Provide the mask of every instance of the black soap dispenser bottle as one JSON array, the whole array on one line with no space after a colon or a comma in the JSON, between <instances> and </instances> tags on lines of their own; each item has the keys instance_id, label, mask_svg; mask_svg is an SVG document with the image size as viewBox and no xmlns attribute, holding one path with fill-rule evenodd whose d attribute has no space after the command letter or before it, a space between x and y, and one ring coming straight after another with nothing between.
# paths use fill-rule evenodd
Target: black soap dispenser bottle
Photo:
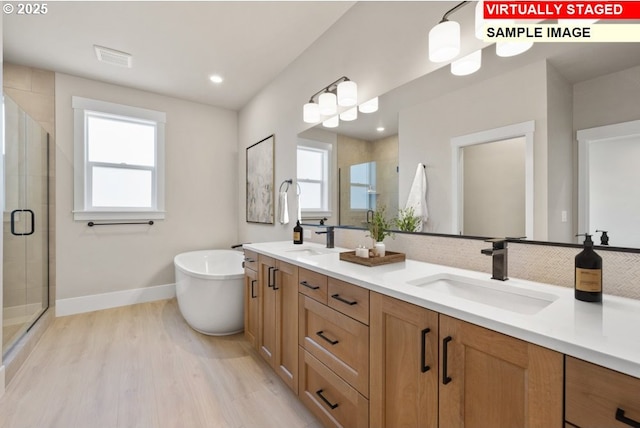
<instances>
[{"instance_id":1,"label":"black soap dispenser bottle","mask_svg":"<svg viewBox=\"0 0 640 428\"><path fill-rule=\"evenodd\" d=\"M297 220L296 225L293 230L293 243L296 244L302 244L303 242L303 229L301 225L299 220Z\"/></svg>"},{"instance_id":2,"label":"black soap dispenser bottle","mask_svg":"<svg viewBox=\"0 0 640 428\"><path fill-rule=\"evenodd\" d=\"M602 257L595 253L593 246L593 242L590 234L584 234L585 238L584 243L584 248L575 258L575 277L574 281L575 299L588 302L602 302Z\"/></svg>"}]
</instances>

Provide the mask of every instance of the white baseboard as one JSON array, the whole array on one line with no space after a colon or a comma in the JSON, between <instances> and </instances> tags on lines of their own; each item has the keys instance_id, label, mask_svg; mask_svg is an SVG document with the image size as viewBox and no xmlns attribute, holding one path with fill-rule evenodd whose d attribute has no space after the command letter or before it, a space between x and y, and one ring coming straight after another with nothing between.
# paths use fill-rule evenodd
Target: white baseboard
<instances>
[{"instance_id":1,"label":"white baseboard","mask_svg":"<svg viewBox=\"0 0 640 428\"><path fill-rule=\"evenodd\" d=\"M22 324L28 322L33 319L34 314L39 313L42 309L42 303L32 303L26 305L10 307L5 307L3 310L3 318L4 320L3 325L8 326Z\"/></svg>"},{"instance_id":2,"label":"white baseboard","mask_svg":"<svg viewBox=\"0 0 640 428\"><path fill-rule=\"evenodd\" d=\"M173 298L176 294L175 288L175 284L162 285L135 289L92 295L73 298L63 299L56 300L56 305L55 312L57 317L89 312L153 301Z\"/></svg>"},{"instance_id":3,"label":"white baseboard","mask_svg":"<svg viewBox=\"0 0 640 428\"><path fill-rule=\"evenodd\" d=\"M5 367L4 365L0 365L0 397L2 397L5 391Z\"/></svg>"}]
</instances>

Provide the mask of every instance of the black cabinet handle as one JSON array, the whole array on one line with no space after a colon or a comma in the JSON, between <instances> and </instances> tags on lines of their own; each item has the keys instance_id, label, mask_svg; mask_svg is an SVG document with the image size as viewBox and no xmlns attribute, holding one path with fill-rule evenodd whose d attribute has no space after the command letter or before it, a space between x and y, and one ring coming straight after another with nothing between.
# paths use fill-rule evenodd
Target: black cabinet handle
<instances>
[{"instance_id":1,"label":"black cabinet handle","mask_svg":"<svg viewBox=\"0 0 640 428\"><path fill-rule=\"evenodd\" d=\"M355 305L359 302L355 301L351 301L343 298L338 294L333 294L331 297L348 305Z\"/></svg>"},{"instance_id":2,"label":"black cabinet handle","mask_svg":"<svg viewBox=\"0 0 640 428\"><path fill-rule=\"evenodd\" d=\"M279 289L280 288L276 287L276 272L280 270L276 268L273 268L273 280L272 287L274 291Z\"/></svg>"},{"instance_id":3,"label":"black cabinet handle","mask_svg":"<svg viewBox=\"0 0 640 428\"><path fill-rule=\"evenodd\" d=\"M302 285L313 290L316 290L320 288L319 286L314 286L310 284L306 281L302 281L301 280L300 285Z\"/></svg>"},{"instance_id":4,"label":"black cabinet handle","mask_svg":"<svg viewBox=\"0 0 640 428\"><path fill-rule=\"evenodd\" d=\"M255 262L255 259L249 258L250 257L245 257L244 260L246 262L251 262L249 263Z\"/></svg>"},{"instance_id":5,"label":"black cabinet handle","mask_svg":"<svg viewBox=\"0 0 640 428\"><path fill-rule=\"evenodd\" d=\"M330 407L331 411L332 410L338 407L340 405L337 403L333 404L328 400L324 397L323 393L323 389L321 389L317 391L316 390L316 394L324 401L326 405Z\"/></svg>"},{"instance_id":6,"label":"black cabinet handle","mask_svg":"<svg viewBox=\"0 0 640 428\"><path fill-rule=\"evenodd\" d=\"M452 337L451 336L447 336L447 337L443 339L443 364L442 379L442 383L446 385L452 381L452 378L448 376L448 343L452 341Z\"/></svg>"},{"instance_id":7,"label":"black cabinet handle","mask_svg":"<svg viewBox=\"0 0 640 428\"><path fill-rule=\"evenodd\" d=\"M638 428L640 428L640 422L629 418L625 416L625 412L622 408L617 408L616 412L615 419L631 427Z\"/></svg>"},{"instance_id":8,"label":"black cabinet handle","mask_svg":"<svg viewBox=\"0 0 640 428\"><path fill-rule=\"evenodd\" d=\"M317 335L323 339L328 342L332 345L335 345L339 343L339 341L337 340L332 340L327 337L323 334L325 332L323 331L320 331L316 332L316 336Z\"/></svg>"},{"instance_id":9,"label":"black cabinet handle","mask_svg":"<svg viewBox=\"0 0 640 428\"><path fill-rule=\"evenodd\" d=\"M269 288L270 288L274 286L272 283L272 273L273 269L276 269L273 267L268 267L268 275L267 284Z\"/></svg>"},{"instance_id":10,"label":"black cabinet handle","mask_svg":"<svg viewBox=\"0 0 640 428\"><path fill-rule=\"evenodd\" d=\"M425 328L421 333L421 372L424 373L430 370L430 366L426 365L426 337L430 330L429 328Z\"/></svg>"},{"instance_id":11,"label":"black cabinet handle","mask_svg":"<svg viewBox=\"0 0 640 428\"><path fill-rule=\"evenodd\" d=\"M251 298L255 298L259 297L254 293L254 286L257 281L255 280L251 280L250 289L251 287Z\"/></svg>"}]
</instances>

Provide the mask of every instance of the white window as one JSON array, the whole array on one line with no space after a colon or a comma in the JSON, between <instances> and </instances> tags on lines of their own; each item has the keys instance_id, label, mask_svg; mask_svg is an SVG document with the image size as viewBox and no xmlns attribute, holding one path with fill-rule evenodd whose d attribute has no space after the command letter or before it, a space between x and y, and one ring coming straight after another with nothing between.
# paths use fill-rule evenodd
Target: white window
<instances>
[{"instance_id":1,"label":"white window","mask_svg":"<svg viewBox=\"0 0 640 428\"><path fill-rule=\"evenodd\" d=\"M301 210L303 215L312 216L331 216L329 197L331 183L330 179L331 145L309 140L300 140L297 147L297 181L301 189L300 200Z\"/></svg>"},{"instance_id":2,"label":"white window","mask_svg":"<svg viewBox=\"0 0 640 428\"><path fill-rule=\"evenodd\" d=\"M158 219L164 218L164 133L165 113L73 96L72 103L74 110L74 159L75 163L74 192L74 220L125 220Z\"/></svg>"}]
</instances>

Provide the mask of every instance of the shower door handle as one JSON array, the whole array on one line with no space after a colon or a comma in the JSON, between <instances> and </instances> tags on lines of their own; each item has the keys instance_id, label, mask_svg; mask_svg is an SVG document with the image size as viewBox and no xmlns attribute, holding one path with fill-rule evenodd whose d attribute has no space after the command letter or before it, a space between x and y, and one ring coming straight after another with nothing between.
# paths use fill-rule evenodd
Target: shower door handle
<instances>
[{"instance_id":1,"label":"shower door handle","mask_svg":"<svg viewBox=\"0 0 640 428\"><path fill-rule=\"evenodd\" d=\"M16 236L25 236L32 235L35 230L35 215L33 211L29 209L18 209L12 211L10 217L11 229L11 233ZM15 227L15 215L20 212L25 212L30 214L30 232L24 232L20 233L16 232Z\"/></svg>"}]
</instances>

